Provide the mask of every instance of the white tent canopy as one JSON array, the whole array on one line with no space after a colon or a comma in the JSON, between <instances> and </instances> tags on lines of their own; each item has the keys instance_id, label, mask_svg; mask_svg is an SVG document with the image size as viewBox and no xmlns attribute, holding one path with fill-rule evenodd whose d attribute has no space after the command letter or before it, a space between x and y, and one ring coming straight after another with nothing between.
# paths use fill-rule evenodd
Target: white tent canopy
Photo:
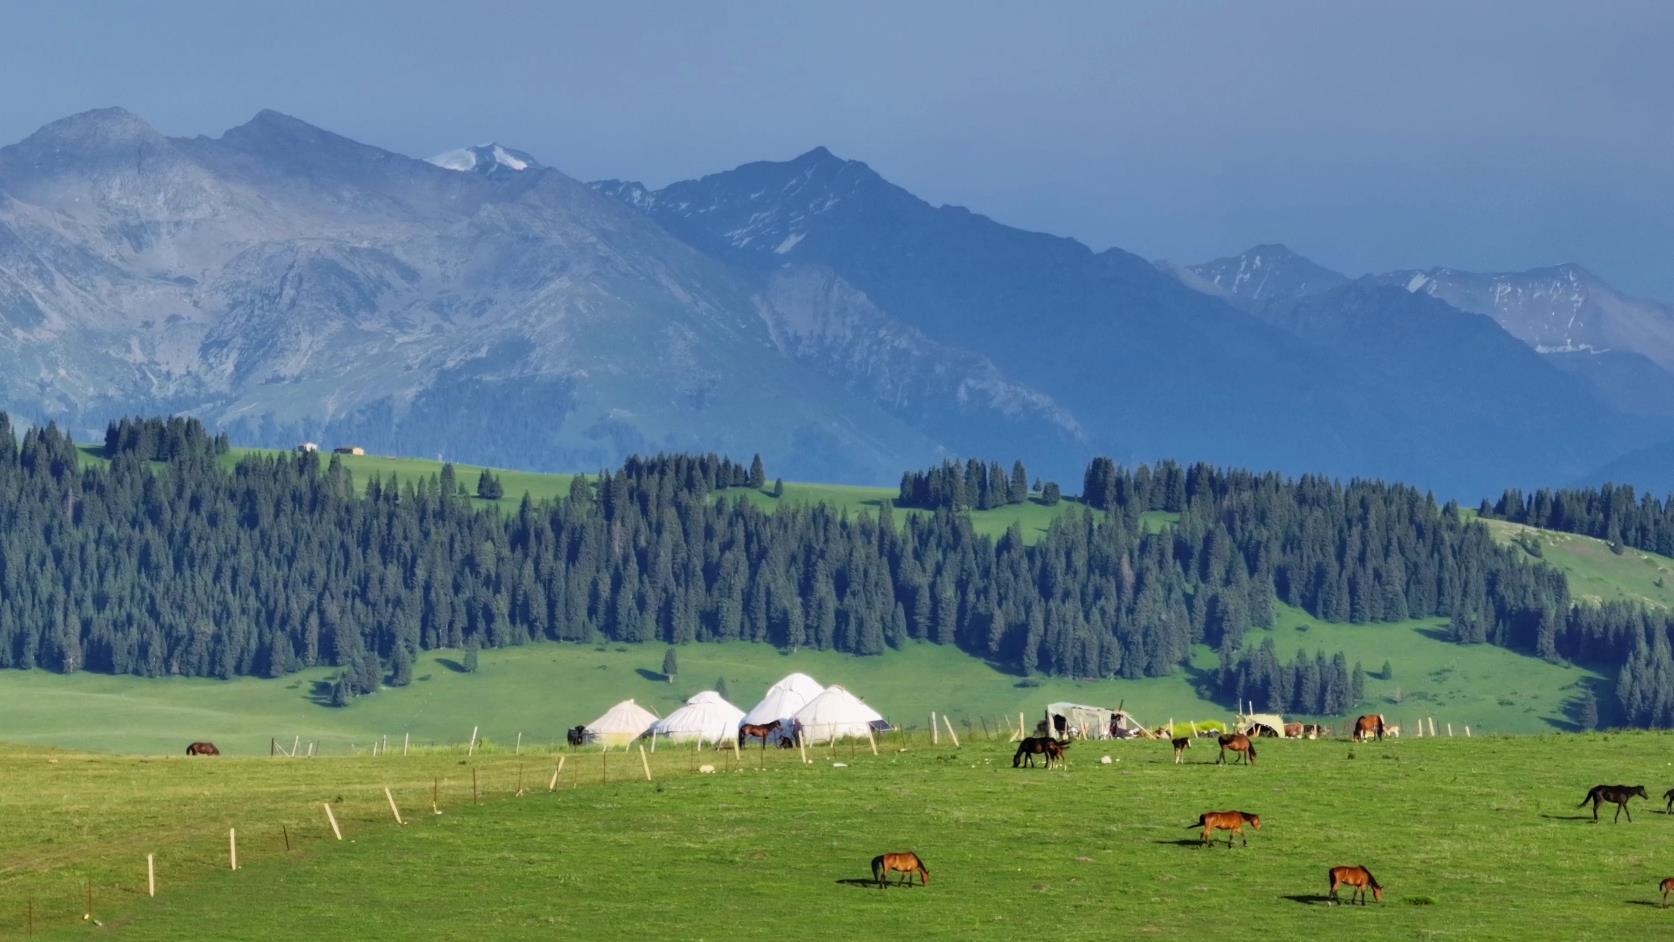
<instances>
[{"instance_id":1,"label":"white tent canopy","mask_svg":"<svg viewBox=\"0 0 1674 942\"><path fill-rule=\"evenodd\" d=\"M772 685L759 703L744 715L743 723L762 725L778 720L787 723L803 708L822 694L825 689L810 676L800 673L792 673Z\"/></svg>"},{"instance_id":2,"label":"white tent canopy","mask_svg":"<svg viewBox=\"0 0 1674 942\"><path fill-rule=\"evenodd\" d=\"M702 742L722 742L736 737L739 724L745 714L714 691L703 691L688 699L686 704L652 726L656 736L674 742L698 740Z\"/></svg>"},{"instance_id":3,"label":"white tent canopy","mask_svg":"<svg viewBox=\"0 0 1674 942\"><path fill-rule=\"evenodd\" d=\"M655 714L637 704L630 698L617 704L585 728L603 746L625 745L648 731L658 718Z\"/></svg>"},{"instance_id":4,"label":"white tent canopy","mask_svg":"<svg viewBox=\"0 0 1674 942\"><path fill-rule=\"evenodd\" d=\"M832 685L795 714L794 719L800 727L804 740L811 743L820 743L847 737L866 737L872 723L883 719L881 715L841 686Z\"/></svg>"}]
</instances>

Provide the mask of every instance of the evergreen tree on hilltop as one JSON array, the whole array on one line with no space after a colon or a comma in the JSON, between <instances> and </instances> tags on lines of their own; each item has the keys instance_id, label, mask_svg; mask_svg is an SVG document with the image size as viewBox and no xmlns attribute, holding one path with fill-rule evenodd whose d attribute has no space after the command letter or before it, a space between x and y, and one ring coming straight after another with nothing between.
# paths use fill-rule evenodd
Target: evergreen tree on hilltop
<instances>
[{"instance_id":1,"label":"evergreen tree on hilltop","mask_svg":"<svg viewBox=\"0 0 1674 942\"><path fill-rule=\"evenodd\" d=\"M1008 502L1012 504L1020 504L1027 501L1029 493L1029 478L1023 462L1019 459L1014 463L1009 484L1008 497Z\"/></svg>"},{"instance_id":2,"label":"evergreen tree on hilltop","mask_svg":"<svg viewBox=\"0 0 1674 942\"><path fill-rule=\"evenodd\" d=\"M759 453L753 457L748 474L747 485L750 489L761 490L765 485L765 470L763 461Z\"/></svg>"},{"instance_id":3,"label":"evergreen tree on hilltop","mask_svg":"<svg viewBox=\"0 0 1674 942\"><path fill-rule=\"evenodd\" d=\"M784 496L784 484L782 478L776 478L772 490L772 498L779 499Z\"/></svg>"},{"instance_id":4,"label":"evergreen tree on hilltop","mask_svg":"<svg viewBox=\"0 0 1674 942\"><path fill-rule=\"evenodd\" d=\"M1584 731L1590 731L1598 728L1600 719L1599 714L1599 705L1596 697L1591 690L1587 690L1582 697L1578 713L1578 727Z\"/></svg>"},{"instance_id":5,"label":"evergreen tree on hilltop","mask_svg":"<svg viewBox=\"0 0 1674 942\"><path fill-rule=\"evenodd\" d=\"M498 500L502 498L504 491L501 481L487 468L483 468L480 474L477 485L476 496L481 499L488 500Z\"/></svg>"},{"instance_id":6,"label":"evergreen tree on hilltop","mask_svg":"<svg viewBox=\"0 0 1674 942\"><path fill-rule=\"evenodd\" d=\"M471 635L465 640L462 665L465 673L475 673L478 669L480 644L475 635Z\"/></svg>"},{"instance_id":7,"label":"evergreen tree on hilltop","mask_svg":"<svg viewBox=\"0 0 1674 942\"><path fill-rule=\"evenodd\" d=\"M668 683L673 683L678 672L678 660L675 648L669 647L666 652L663 659L661 672Z\"/></svg>"}]
</instances>

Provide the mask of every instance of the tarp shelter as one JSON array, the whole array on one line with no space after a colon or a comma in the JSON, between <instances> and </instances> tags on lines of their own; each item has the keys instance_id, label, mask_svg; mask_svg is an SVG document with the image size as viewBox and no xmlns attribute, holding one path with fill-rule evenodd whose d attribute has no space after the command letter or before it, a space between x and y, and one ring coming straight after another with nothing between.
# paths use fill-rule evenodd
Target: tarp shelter
<instances>
[{"instance_id":1,"label":"tarp shelter","mask_svg":"<svg viewBox=\"0 0 1674 942\"><path fill-rule=\"evenodd\" d=\"M798 724L805 742L820 743L848 737L866 738L873 723L883 720L881 715L841 686L831 685L795 714L794 721Z\"/></svg>"},{"instance_id":2,"label":"tarp shelter","mask_svg":"<svg viewBox=\"0 0 1674 942\"><path fill-rule=\"evenodd\" d=\"M1051 724L1047 733L1055 737L1093 739L1124 738L1145 733L1145 727L1125 711L1065 702L1049 704L1046 709Z\"/></svg>"},{"instance_id":3,"label":"tarp shelter","mask_svg":"<svg viewBox=\"0 0 1674 942\"><path fill-rule=\"evenodd\" d=\"M587 725L586 730L592 740L606 747L628 744L649 730L658 719L655 714L636 704L634 700L630 699L618 703L597 719Z\"/></svg>"},{"instance_id":4,"label":"tarp shelter","mask_svg":"<svg viewBox=\"0 0 1674 942\"><path fill-rule=\"evenodd\" d=\"M771 686L761 701L745 714L743 723L765 725L777 720L781 721L788 727L792 718L809 703L821 695L825 689L810 676L799 673L791 673Z\"/></svg>"},{"instance_id":5,"label":"tarp shelter","mask_svg":"<svg viewBox=\"0 0 1674 942\"><path fill-rule=\"evenodd\" d=\"M728 702L717 691L703 691L688 699L685 705L653 724L652 728L657 738L673 742L689 742L695 740L711 743L723 742L736 737L739 724L745 713Z\"/></svg>"}]
</instances>

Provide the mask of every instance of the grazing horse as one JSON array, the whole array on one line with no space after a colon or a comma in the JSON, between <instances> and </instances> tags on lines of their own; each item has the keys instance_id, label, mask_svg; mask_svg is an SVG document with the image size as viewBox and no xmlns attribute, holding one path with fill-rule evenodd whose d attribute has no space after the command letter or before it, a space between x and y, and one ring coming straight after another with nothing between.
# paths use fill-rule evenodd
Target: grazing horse
<instances>
[{"instance_id":1,"label":"grazing horse","mask_svg":"<svg viewBox=\"0 0 1674 942\"><path fill-rule=\"evenodd\" d=\"M188 745L186 749L186 755L191 756L219 756L220 752L215 745L209 742L193 742Z\"/></svg>"},{"instance_id":2,"label":"grazing horse","mask_svg":"<svg viewBox=\"0 0 1674 942\"><path fill-rule=\"evenodd\" d=\"M1183 760L1183 754L1185 750L1191 747L1192 741L1190 737L1180 737L1172 739L1172 743L1174 750L1174 760L1175 764L1180 764Z\"/></svg>"},{"instance_id":3,"label":"grazing horse","mask_svg":"<svg viewBox=\"0 0 1674 942\"><path fill-rule=\"evenodd\" d=\"M919 876L923 885L927 885L929 877L927 868L919 856L913 852L885 853L873 858L871 866L875 881L881 888L886 885L885 877L892 872L899 872L904 874L900 882L911 886L911 879L915 874Z\"/></svg>"},{"instance_id":4,"label":"grazing horse","mask_svg":"<svg viewBox=\"0 0 1674 942\"><path fill-rule=\"evenodd\" d=\"M1254 765L1257 757L1255 746L1250 737L1244 734L1235 733L1219 735L1220 753L1216 764L1223 764L1225 760L1225 754L1228 749L1240 754L1240 761L1247 759L1248 764Z\"/></svg>"},{"instance_id":5,"label":"grazing horse","mask_svg":"<svg viewBox=\"0 0 1674 942\"><path fill-rule=\"evenodd\" d=\"M1659 887L1663 895L1662 908L1667 908L1669 895L1674 891L1674 877L1665 878L1660 882Z\"/></svg>"},{"instance_id":6,"label":"grazing horse","mask_svg":"<svg viewBox=\"0 0 1674 942\"><path fill-rule=\"evenodd\" d=\"M1284 738L1291 739L1302 738L1304 734L1304 725L1299 723L1289 723L1284 725L1283 734Z\"/></svg>"},{"instance_id":7,"label":"grazing horse","mask_svg":"<svg viewBox=\"0 0 1674 942\"><path fill-rule=\"evenodd\" d=\"M1243 845L1247 847L1247 838L1243 830L1246 823L1258 831L1261 827L1260 815L1240 811L1204 812L1195 823L1187 826L1189 828L1202 828L1201 844L1206 846L1210 843L1211 833L1216 830L1228 830L1228 847L1232 847L1232 839L1235 834L1243 840Z\"/></svg>"},{"instance_id":8,"label":"grazing horse","mask_svg":"<svg viewBox=\"0 0 1674 942\"><path fill-rule=\"evenodd\" d=\"M566 731L566 737L569 745L573 747L578 747L584 745L586 738L586 727L582 724L571 728Z\"/></svg>"},{"instance_id":9,"label":"grazing horse","mask_svg":"<svg viewBox=\"0 0 1674 942\"><path fill-rule=\"evenodd\" d=\"M1628 811L1628 819L1631 823L1631 813L1628 809L1628 801L1635 796L1648 799L1648 795L1643 785L1636 786L1616 785L1597 785L1592 788L1577 808L1585 807L1589 801L1593 803L1593 821L1597 823L1599 806L1606 801L1613 802L1618 806L1613 822L1618 821L1624 811Z\"/></svg>"},{"instance_id":10,"label":"grazing horse","mask_svg":"<svg viewBox=\"0 0 1674 942\"><path fill-rule=\"evenodd\" d=\"M1328 737L1330 734L1329 728L1318 724L1305 724L1303 730L1304 737L1311 740Z\"/></svg>"},{"instance_id":11,"label":"grazing horse","mask_svg":"<svg viewBox=\"0 0 1674 942\"><path fill-rule=\"evenodd\" d=\"M1401 727L1396 724L1388 724L1385 728L1385 735L1396 739L1400 738Z\"/></svg>"},{"instance_id":12,"label":"grazing horse","mask_svg":"<svg viewBox=\"0 0 1674 942\"><path fill-rule=\"evenodd\" d=\"M738 744L741 749L746 743L748 738L753 736L761 738L763 751L771 735L780 730L782 726L782 720L775 720L767 724L741 724L738 733Z\"/></svg>"},{"instance_id":13,"label":"grazing horse","mask_svg":"<svg viewBox=\"0 0 1674 942\"><path fill-rule=\"evenodd\" d=\"M1385 731L1385 723L1380 713L1370 715L1362 715L1357 719L1353 735L1354 741L1363 741L1367 736L1375 734L1377 740L1381 741Z\"/></svg>"},{"instance_id":14,"label":"grazing horse","mask_svg":"<svg viewBox=\"0 0 1674 942\"><path fill-rule=\"evenodd\" d=\"M1014 769L1023 765L1033 767L1034 755L1044 754L1046 767L1051 768L1054 760L1063 761L1065 754L1066 744L1049 737L1025 737L1019 744L1013 760Z\"/></svg>"},{"instance_id":15,"label":"grazing horse","mask_svg":"<svg viewBox=\"0 0 1674 942\"><path fill-rule=\"evenodd\" d=\"M1365 891L1370 888L1375 900L1381 903L1383 888L1364 866L1339 866L1330 868L1329 873L1330 888L1329 899L1334 904L1339 902L1338 891L1341 886L1351 887L1354 891L1351 895L1351 904L1357 896L1361 904L1365 906Z\"/></svg>"}]
</instances>

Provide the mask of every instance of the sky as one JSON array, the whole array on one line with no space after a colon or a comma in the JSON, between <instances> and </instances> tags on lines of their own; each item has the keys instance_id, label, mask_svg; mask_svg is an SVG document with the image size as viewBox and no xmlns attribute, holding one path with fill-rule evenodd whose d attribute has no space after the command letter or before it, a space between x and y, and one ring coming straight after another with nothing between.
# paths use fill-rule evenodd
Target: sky
<instances>
[{"instance_id":1,"label":"sky","mask_svg":"<svg viewBox=\"0 0 1674 942\"><path fill-rule=\"evenodd\" d=\"M446 3L182 2L25 5L0 1L0 143L18 140L49 121L90 108L120 104L170 135L216 135L269 107L368 143L420 157L491 140L522 149L580 179L631 178L656 186L761 159L786 159L823 143L934 203L960 204L1004 222L1177 262L1195 262L1276 241L1348 274L1437 265L1494 272L1576 261L1632 294L1674 300L1674 2L1434 2L762 3Z\"/></svg>"}]
</instances>

